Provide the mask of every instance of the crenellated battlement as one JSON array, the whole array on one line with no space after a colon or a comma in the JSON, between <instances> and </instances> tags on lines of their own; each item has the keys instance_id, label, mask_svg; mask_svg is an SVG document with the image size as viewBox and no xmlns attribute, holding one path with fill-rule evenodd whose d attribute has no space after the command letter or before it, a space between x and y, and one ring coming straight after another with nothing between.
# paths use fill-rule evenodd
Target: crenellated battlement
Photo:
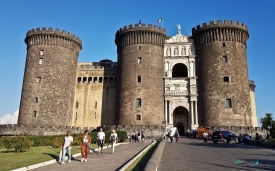
<instances>
[{"instance_id":1,"label":"crenellated battlement","mask_svg":"<svg viewBox=\"0 0 275 171\"><path fill-rule=\"evenodd\" d=\"M242 29L248 31L248 27L244 24L243 23L238 21L237 23L235 20L229 21L231 20L224 20L224 22L221 20L217 20L216 22L214 21L210 21L209 24L206 22L201 25L197 25L196 27L192 28L192 32L201 31L205 29L220 27L230 27Z\"/></svg>"},{"instance_id":2,"label":"crenellated battlement","mask_svg":"<svg viewBox=\"0 0 275 171\"><path fill-rule=\"evenodd\" d=\"M138 24L135 24L134 27L131 23L129 26L124 26L124 27L119 29L116 33L116 37L117 36L120 34L122 34L126 32L138 30L139 31L154 31L164 34L166 34L166 29L165 29L162 27L160 27L156 25L153 26L152 24L148 24L148 25L147 27L145 23L140 24L142 25Z\"/></svg>"},{"instance_id":3,"label":"crenellated battlement","mask_svg":"<svg viewBox=\"0 0 275 171\"><path fill-rule=\"evenodd\" d=\"M109 64L107 64L107 65L100 62L79 62L77 66L77 70L81 71L82 70L116 70L117 64L117 62L112 62Z\"/></svg>"},{"instance_id":4,"label":"crenellated battlement","mask_svg":"<svg viewBox=\"0 0 275 171\"><path fill-rule=\"evenodd\" d=\"M51 45L62 46L68 48L73 48L77 46L80 51L82 48L82 42L80 38L70 32L68 32L65 30L60 31L59 27L54 30L51 27L47 29L46 27L42 27L42 29L38 28L30 30L26 33L25 43L26 43L29 48L29 46L38 45Z\"/></svg>"},{"instance_id":5,"label":"crenellated battlement","mask_svg":"<svg viewBox=\"0 0 275 171\"><path fill-rule=\"evenodd\" d=\"M201 25L197 25L197 27L192 28L192 36L195 41L195 45L200 45L208 43L215 41L232 41L242 43L246 45L246 42L249 37L248 28L246 25L240 22L236 22L235 20L230 21L225 19L223 23L222 20L217 20L217 22L211 21L210 21L209 25L208 23L204 23Z\"/></svg>"},{"instance_id":6,"label":"crenellated battlement","mask_svg":"<svg viewBox=\"0 0 275 171\"><path fill-rule=\"evenodd\" d=\"M131 23L129 26L123 26L125 27L119 29L116 33L115 40L116 46L117 44L118 49L129 45L140 44L150 44L163 47L165 38L166 40L166 30L163 28L156 25L148 24L148 26L147 27L144 23L140 25L135 23L134 27Z\"/></svg>"}]
</instances>

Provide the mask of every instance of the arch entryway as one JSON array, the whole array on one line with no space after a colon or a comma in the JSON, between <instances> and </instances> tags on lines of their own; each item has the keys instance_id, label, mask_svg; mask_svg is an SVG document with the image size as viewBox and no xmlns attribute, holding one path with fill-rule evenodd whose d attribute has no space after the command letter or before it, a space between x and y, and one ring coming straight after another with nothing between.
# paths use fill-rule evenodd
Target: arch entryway
<instances>
[{"instance_id":1,"label":"arch entryway","mask_svg":"<svg viewBox=\"0 0 275 171\"><path fill-rule=\"evenodd\" d=\"M178 122L176 125L177 129L178 130L180 135L184 135L185 134L184 125L182 122Z\"/></svg>"},{"instance_id":2,"label":"arch entryway","mask_svg":"<svg viewBox=\"0 0 275 171\"><path fill-rule=\"evenodd\" d=\"M189 112L186 108L182 106L179 106L175 108L173 112L173 127L177 127L178 131L179 131L180 135L184 135L187 130L189 125L190 125L189 120L190 120L189 117Z\"/></svg>"},{"instance_id":3,"label":"arch entryway","mask_svg":"<svg viewBox=\"0 0 275 171\"><path fill-rule=\"evenodd\" d=\"M188 77L188 70L187 66L181 63L177 63L179 64L175 64L172 70L172 78L179 77Z\"/></svg>"}]
</instances>

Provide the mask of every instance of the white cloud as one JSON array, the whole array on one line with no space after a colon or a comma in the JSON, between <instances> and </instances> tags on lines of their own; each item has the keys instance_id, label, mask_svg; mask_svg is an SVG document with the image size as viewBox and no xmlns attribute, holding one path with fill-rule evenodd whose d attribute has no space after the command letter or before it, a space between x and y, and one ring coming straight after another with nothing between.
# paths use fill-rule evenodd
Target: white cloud
<instances>
[{"instance_id":1,"label":"white cloud","mask_svg":"<svg viewBox=\"0 0 275 171\"><path fill-rule=\"evenodd\" d=\"M12 115L10 114L6 114L2 117L0 117L0 124L17 124L18 118L18 116L19 110L15 111Z\"/></svg>"}]
</instances>

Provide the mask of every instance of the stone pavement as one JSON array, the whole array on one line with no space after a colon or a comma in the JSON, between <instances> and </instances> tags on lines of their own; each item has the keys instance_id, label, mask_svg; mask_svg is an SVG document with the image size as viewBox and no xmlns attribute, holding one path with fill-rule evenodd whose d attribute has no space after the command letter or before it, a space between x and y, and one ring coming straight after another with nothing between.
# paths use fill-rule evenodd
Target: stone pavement
<instances>
[{"instance_id":1,"label":"stone pavement","mask_svg":"<svg viewBox=\"0 0 275 171\"><path fill-rule=\"evenodd\" d=\"M115 147L115 154L111 154L111 148L105 149L103 150L103 154L99 156L97 152L90 154L89 154L87 162L80 162L81 158L81 156L78 157L72 160L71 163L67 163L67 160L64 165L57 163L39 168L34 170L41 171L47 171L51 170L62 171L67 171L71 170L76 171L86 171L90 170L97 171L111 171L116 170L126 163L129 160L135 155L151 143L147 142L139 142L141 143L136 142L138 143L133 143L121 144Z\"/></svg>"},{"instance_id":2,"label":"stone pavement","mask_svg":"<svg viewBox=\"0 0 275 171\"><path fill-rule=\"evenodd\" d=\"M210 171L216 170L220 171L245 170L254 171L258 170L273 171L275 170L275 151L272 149L266 149L258 147L238 144L232 142L229 144L219 143L215 144L211 141L204 143L203 140L184 138L180 138L177 145L174 141L172 144L167 142L165 143L163 151L162 156L158 169L158 171L203 171L201 170ZM241 161L243 161L242 164L237 164ZM254 166L257 160L258 164Z\"/></svg>"}]
</instances>

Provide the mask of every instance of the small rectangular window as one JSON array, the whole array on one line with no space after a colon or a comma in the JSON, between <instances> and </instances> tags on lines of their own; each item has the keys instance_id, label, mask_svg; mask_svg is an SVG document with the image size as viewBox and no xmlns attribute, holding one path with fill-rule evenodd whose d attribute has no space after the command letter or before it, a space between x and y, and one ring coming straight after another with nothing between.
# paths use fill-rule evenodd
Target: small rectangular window
<instances>
[{"instance_id":1,"label":"small rectangular window","mask_svg":"<svg viewBox=\"0 0 275 171\"><path fill-rule=\"evenodd\" d=\"M40 56L43 56L44 54L44 50L41 50L40 52Z\"/></svg>"},{"instance_id":2,"label":"small rectangular window","mask_svg":"<svg viewBox=\"0 0 275 171\"><path fill-rule=\"evenodd\" d=\"M102 83L102 77L99 77L99 83Z\"/></svg>"},{"instance_id":3,"label":"small rectangular window","mask_svg":"<svg viewBox=\"0 0 275 171\"><path fill-rule=\"evenodd\" d=\"M139 50L143 49L141 48L143 47L139 46Z\"/></svg>"},{"instance_id":4,"label":"small rectangular window","mask_svg":"<svg viewBox=\"0 0 275 171\"><path fill-rule=\"evenodd\" d=\"M224 82L229 82L229 77L227 76L224 77Z\"/></svg>"},{"instance_id":5,"label":"small rectangular window","mask_svg":"<svg viewBox=\"0 0 275 171\"><path fill-rule=\"evenodd\" d=\"M75 120L77 120L77 113L76 111Z\"/></svg>"},{"instance_id":6,"label":"small rectangular window","mask_svg":"<svg viewBox=\"0 0 275 171\"><path fill-rule=\"evenodd\" d=\"M232 108L232 104L231 99L226 99L226 108Z\"/></svg>"},{"instance_id":7,"label":"small rectangular window","mask_svg":"<svg viewBox=\"0 0 275 171\"><path fill-rule=\"evenodd\" d=\"M33 113L33 117L36 117L37 115L37 111L34 111Z\"/></svg>"},{"instance_id":8,"label":"small rectangular window","mask_svg":"<svg viewBox=\"0 0 275 171\"><path fill-rule=\"evenodd\" d=\"M223 56L223 63L227 63L227 56Z\"/></svg>"},{"instance_id":9,"label":"small rectangular window","mask_svg":"<svg viewBox=\"0 0 275 171\"><path fill-rule=\"evenodd\" d=\"M79 105L77 101L76 103L76 108L78 108L78 104Z\"/></svg>"},{"instance_id":10,"label":"small rectangular window","mask_svg":"<svg viewBox=\"0 0 275 171\"><path fill-rule=\"evenodd\" d=\"M95 110L97 107L97 100L95 103Z\"/></svg>"},{"instance_id":11,"label":"small rectangular window","mask_svg":"<svg viewBox=\"0 0 275 171\"><path fill-rule=\"evenodd\" d=\"M141 81L141 76L138 76L137 79L138 83L142 82Z\"/></svg>"},{"instance_id":12,"label":"small rectangular window","mask_svg":"<svg viewBox=\"0 0 275 171\"><path fill-rule=\"evenodd\" d=\"M43 64L43 58L41 58L40 57L39 62L40 65Z\"/></svg>"},{"instance_id":13,"label":"small rectangular window","mask_svg":"<svg viewBox=\"0 0 275 171\"><path fill-rule=\"evenodd\" d=\"M226 47L226 43L223 43L223 47Z\"/></svg>"},{"instance_id":14,"label":"small rectangular window","mask_svg":"<svg viewBox=\"0 0 275 171\"><path fill-rule=\"evenodd\" d=\"M136 120L140 120L139 121L141 120L141 115L136 115Z\"/></svg>"},{"instance_id":15,"label":"small rectangular window","mask_svg":"<svg viewBox=\"0 0 275 171\"><path fill-rule=\"evenodd\" d=\"M37 77L37 83L41 83L41 77Z\"/></svg>"},{"instance_id":16,"label":"small rectangular window","mask_svg":"<svg viewBox=\"0 0 275 171\"><path fill-rule=\"evenodd\" d=\"M138 57L138 64L142 64L142 58L140 57Z\"/></svg>"},{"instance_id":17,"label":"small rectangular window","mask_svg":"<svg viewBox=\"0 0 275 171\"><path fill-rule=\"evenodd\" d=\"M94 118L96 119L96 111L94 114Z\"/></svg>"},{"instance_id":18,"label":"small rectangular window","mask_svg":"<svg viewBox=\"0 0 275 171\"><path fill-rule=\"evenodd\" d=\"M142 99L138 98L136 100L136 107L141 107L141 100Z\"/></svg>"},{"instance_id":19,"label":"small rectangular window","mask_svg":"<svg viewBox=\"0 0 275 171\"><path fill-rule=\"evenodd\" d=\"M35 97L35 103L38 103L38 97Z\"/></svg>"}]
</instances>

